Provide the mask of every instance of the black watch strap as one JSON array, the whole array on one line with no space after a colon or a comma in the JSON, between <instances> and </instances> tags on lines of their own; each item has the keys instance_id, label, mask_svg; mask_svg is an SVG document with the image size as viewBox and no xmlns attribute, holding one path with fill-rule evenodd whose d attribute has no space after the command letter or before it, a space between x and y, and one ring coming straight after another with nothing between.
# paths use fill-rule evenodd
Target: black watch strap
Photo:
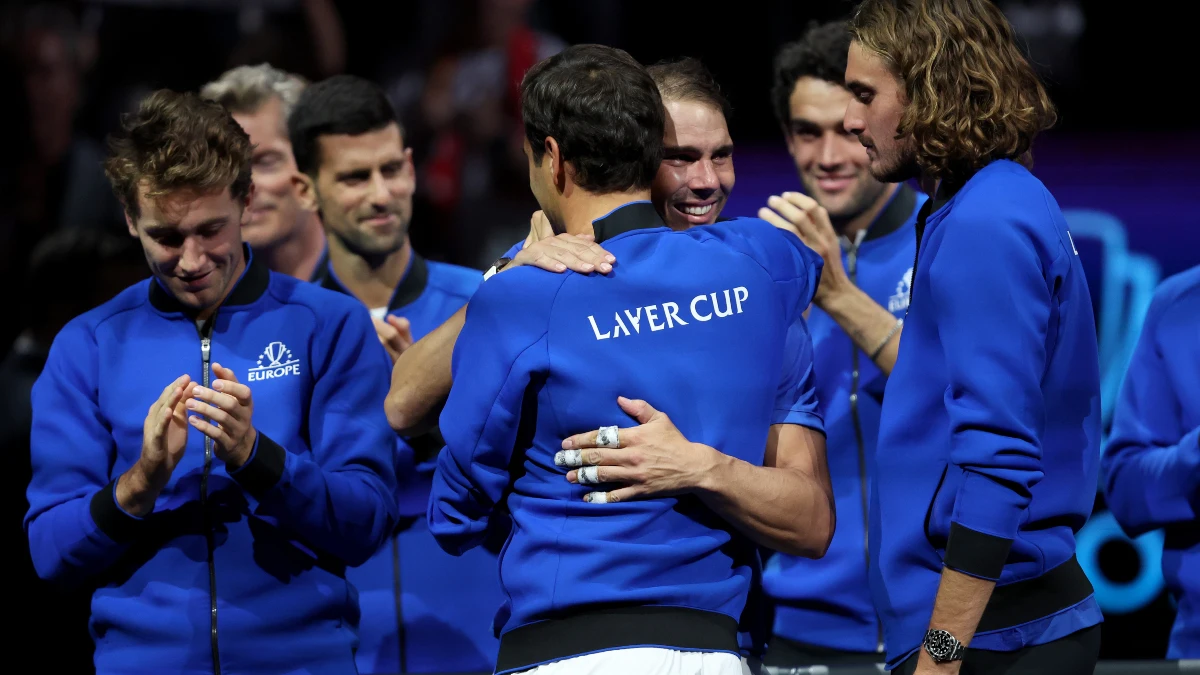
<instances>
[{"instance_id":1,"label":"black watch strap","mask_svg":"<svg viewBox=\"0 0 1200 675\"><path fill-rule=\"evenodd\" d=\"M512 260L510 257L499 257L493 264L484 274L484 279L486 280L506 267Z\"/></svg>"},{"instance_id":2,"label":"black watch strap","mask_svg":"<svg viewBox=\"0 0 1200 675\"><path fill-rule=\"evenodd\" d=\"M944 663L962 660L965 654L966 648L960 641L947 631L940 629L929 629L926 634L923 644L925 650L936 663Z\"/></svg>"}]
</instances>

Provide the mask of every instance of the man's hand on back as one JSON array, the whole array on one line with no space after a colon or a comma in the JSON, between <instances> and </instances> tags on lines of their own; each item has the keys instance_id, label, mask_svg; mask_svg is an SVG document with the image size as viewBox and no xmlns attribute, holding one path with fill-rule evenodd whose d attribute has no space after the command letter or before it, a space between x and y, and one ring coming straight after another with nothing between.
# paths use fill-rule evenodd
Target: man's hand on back
<instances>
[{"instance_id":1,"label":"man's hand on back","mask_svg":"<svg viewBox=\"0 0 1200 675\"><path fill-rule=\"evenodd\" d=\"M555 234L548 220L541 210L532 215L530 233L525 242L524 247L502 271L523 265L533 266L552 272L562 272L568 270L586 274L595 271L605 274L611 271L616 259L596 243L592 235Z\"/></svg>"}]
</instances>

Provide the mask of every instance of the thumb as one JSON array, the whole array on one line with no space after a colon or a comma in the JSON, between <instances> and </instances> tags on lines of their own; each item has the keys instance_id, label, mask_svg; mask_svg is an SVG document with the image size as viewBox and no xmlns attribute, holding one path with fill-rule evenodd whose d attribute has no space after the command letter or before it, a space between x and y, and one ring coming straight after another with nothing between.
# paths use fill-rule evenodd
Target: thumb
<instances>
[{"instance_id":1,"label":"thumb","mask_svg":"<svg viewBox=\"0 0 1200 675\"><path fill-rule=\"evenodd\" d=\"M390 340L396 335L396 329L389 323L372 316L372 320L376 331L381 340Z\"/></svg>"},{"instance_id":2,"label":"thumb","mask_svg":"<svg viewBox=\"0 0 1200 675\"><path fill-rule=\"evenodd\" d=\"M641 424L646 424L659 412L644 400L632 400L625 397L618 397L618 402L622 410L634 418Z\"/></svg>"},{"instance_id":3,"label":"thumb","mask_svg":"<svg viewBox=\"0 0 1200 675\"><path fill-rule=\"evenodd\" d=\"M386 319L388 324L395 328L398 332L403 333L409 331L411 327L411 323L407 318L393 315L387 315Z\"/></svg>"},{"instance_id":4,"label":"thumb","mask_svg":"<svg viewBox=\"0 0 1200 675\"><path fill-rule=\"evenodd\" d=\"M234 382L238 382L235 373L230 369L224 367L217 363L212 363L212 371L217 375L219 379Z\"/></svg>"}]
</instances>

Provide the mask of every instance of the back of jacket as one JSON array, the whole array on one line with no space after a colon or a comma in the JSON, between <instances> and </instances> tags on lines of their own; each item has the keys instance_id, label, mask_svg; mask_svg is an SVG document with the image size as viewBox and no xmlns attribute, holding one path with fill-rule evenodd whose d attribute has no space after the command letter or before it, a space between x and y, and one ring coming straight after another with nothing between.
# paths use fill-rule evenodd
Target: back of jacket
<instances>
[{"instance_id":1,"label":"back of jacket","mask_svg":"<svg viewBox=\"0 0 1200 675\"><path fill-rule=\"evenodd\" d=\"M619 487L572 485L554 459L564 437L609 425L636 426L617 404L618 396L645 400L669 416L685 437L756 465L762 465L769 426L778 423L821 425L801 382L812 355L807 341L789 340L789 332L810 300L820 274L820 258L791 235L749 218L681 232L645 225L608 238L603 245L620 261L611 275L554 275L522 267L487 280L468 306L467 322L455 347L455 384L440 422L448 446L440 458L430 506L431 530L447 550L460 551L481 542L492 505L505 502L514 526L500 559L500 576L508 601L496 621L500 632L588 607L612 603L686 607L740 617L758 561L753 544L692 496L649 499L610 504L584 502L585 493ZM650 209L635 202L620 211ZM657 221L651 209L644 221Z\"/></svg>"},{"instance_id":2,"label":"back of jacket","mask_svg":"<svg viewBox=\"0 0 1200 675\"><path fill-rule=\"evenodd\" d=\"M34 388L33 473L26 526L36 567L43 577L94 586L91 625L98 673L244 673L248 672L353 673L359 600L345 577L345 566L364 562L388 536L395 521L394 441L380 406L388 388L387 358L374 334L367 311L351 299L271 272L254 261L203 333L191 319L161 299L165 292L152 280L133 286L108 303L70 323L56 339L44 371ZM185 452L149 516L135 519L116 504L113 484L140 458L145 414L166 386L182 374L208 384L213 363L229 368L251 389L258 440L250 460L229 471L200 432L189 428Z\"/></svg>"}]
</instances>

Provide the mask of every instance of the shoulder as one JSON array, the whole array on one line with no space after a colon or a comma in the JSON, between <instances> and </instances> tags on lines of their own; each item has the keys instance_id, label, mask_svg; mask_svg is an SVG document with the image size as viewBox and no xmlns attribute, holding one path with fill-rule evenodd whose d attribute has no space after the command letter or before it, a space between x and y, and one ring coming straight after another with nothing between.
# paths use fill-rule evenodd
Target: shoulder
<instances>
[{"instance_id":1,"label":"shoulder","mask_svg":"<svg viewBox=\"0 0 1200 675\"><path fill-rule=\"evenodd\" d=\"M695 237L719 241L752 259L765 269L774 280L787 280L807 276L811 270L820 271L824 263L819 255L803 244L799 238L792 233L780 229L763 220L756 218L735 218L708 226L693 228L687 232Z\"/></svg>"},{"instance_id":2,"label":"shoulder","mask_svg":"<svg viewBox=\"0 0 1200 675\"><path fill-rule=\"evenodd\" d=\"M519 266L494 275L480 284L468 305L468 321L473 314L490 313L502 313L518 319L548 316L550 309L563 284L576 273L572 272L554 273L528 266Z\"/></svg>"},{"instance_id":3,"label":"shoulder","mask_svg":"<svg viewBox=\"0 0 1200 675\"><path fill-rule=\"evenodd\" d=\"M98 327L113 320L117 320L149 305L149 292L151 283L156 283L153 278L149 278L128 287L106 302L74 318L60 331L60 335L69 334L77 335L94 333Z\"/></svg>"},{"instance_id":4,"label":"shoulder","mask_svg":"<svg viewBox=\"0 0 1200 675\"><path fill-rule=\"evenodd\" d=\"M479 287L482 281L482 272L474 269L446 263L431 261L426 261L428 272L428 286L436 289L447 295L458 297L465 301L471 298Z\"/></svg>"},{"instance_id":5,"label":"shoulder","mask_svg":"<svg viewBox=\"0 0 1200 675\"><path fill-rule=\"evenodd\" d=\"M1189 269L1169 277L1161 282L1155 291L1148 314L1159 315L1166 313L1190 300L1194 302L1200 299L1200 264Z\"/></svg>"},{"instance_id":6,"label":"shoulder","mask_svg":"<svg viewBox=\"0 0 1200 675\"><path fill-rule=\"evenodd\" d=\"M272 296L280 305L302 307L313 313L320 323L332 321L336 323L351 318L369 315L361 303L352 296L324 288L318 284L304 281L272 271L270 275L269 290Z\"/></svg>"},{"instance_id":7,"label":"shoulder","mask_svg":"<svg viewBox=\"0 0 1200 675\"><path fill-rule=\"evenodd\" d=\"M1045 185L1024 167L1012 161L1002 160L993 162L982 169L968 181L953 199L951 215L955 220L970 220L979 223L980 227L987 227L989 223L1001 223L1014 219L1034 225L1048 223L1061 218L1061 213Z\"/></svg>"}]
</instances>

